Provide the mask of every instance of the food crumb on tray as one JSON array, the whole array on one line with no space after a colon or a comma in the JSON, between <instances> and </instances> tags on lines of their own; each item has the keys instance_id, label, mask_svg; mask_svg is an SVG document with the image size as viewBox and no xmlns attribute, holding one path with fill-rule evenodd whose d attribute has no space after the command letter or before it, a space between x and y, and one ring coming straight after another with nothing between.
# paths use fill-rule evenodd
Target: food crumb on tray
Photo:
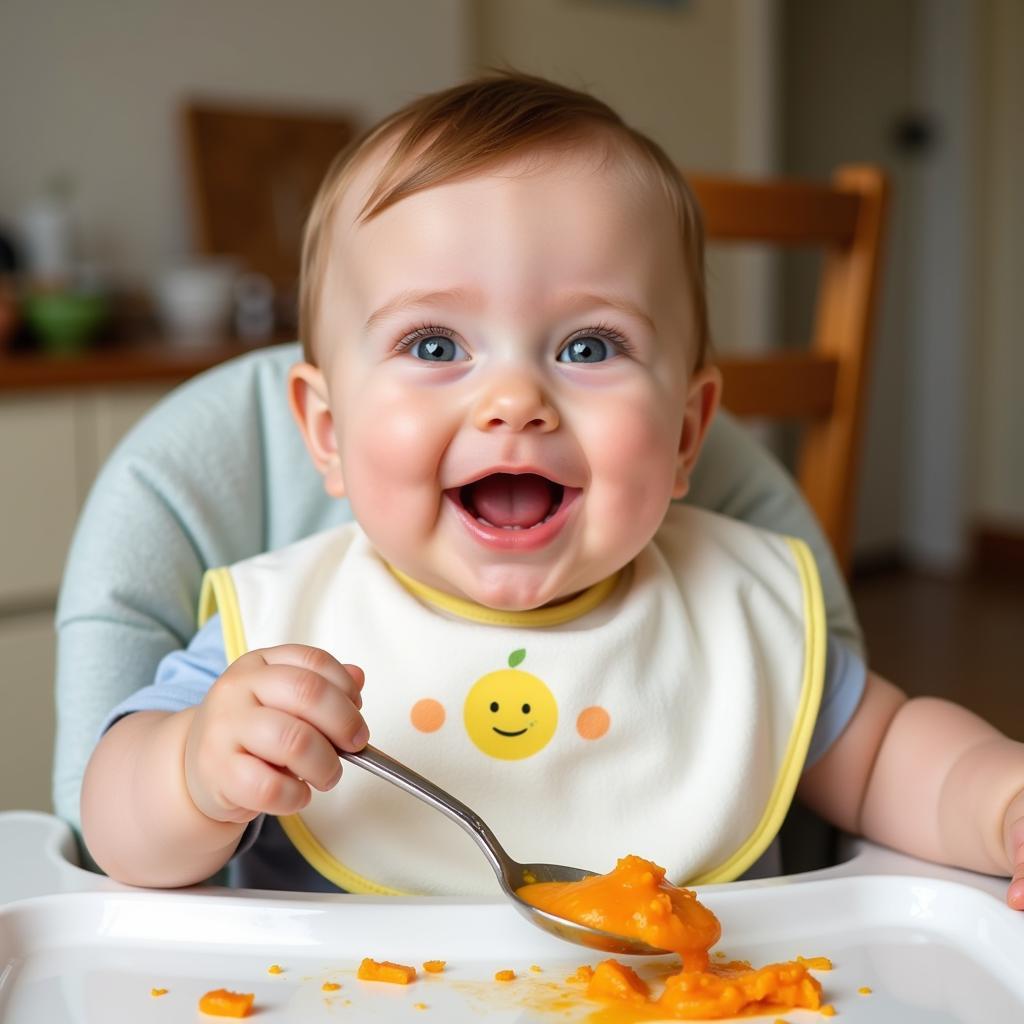
<instances>
[{"instance_id":1,"label":"food crumb on tray","mask_svg":"<svg viewBox=\"0 0 1024 1024\"><path fill-rule=\"evenodd\" d=\"M222 988L205 993L199 1000L199 1010L208 1015L225 1017L240 1018L248 1016L251 1011L254 999L254 993L239 993L227 990Z\"/></svg>"},{"instance_id":2,"label":"food crumb on tray","mask_svg":"<svg viewBox=\"0 0 1024 1024\"><path fill-rule=\"evenodd\" d=\"M363 959L357 972L357 977L362 980L384 982L394 984L406 985L417 979L417 972L414 967L386 961L379 962L368 957Z\"/></svg>"}]
</instances>

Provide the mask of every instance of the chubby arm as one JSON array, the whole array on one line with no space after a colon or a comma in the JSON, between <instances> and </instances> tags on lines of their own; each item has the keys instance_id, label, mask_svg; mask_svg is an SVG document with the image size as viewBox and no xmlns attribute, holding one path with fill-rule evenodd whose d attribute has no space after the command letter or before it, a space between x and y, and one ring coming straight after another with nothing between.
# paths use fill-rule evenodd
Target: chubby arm
<instances>
[{"instance_id":1,"label":"chubby arm","mask_svg":"<svg viewBox=\"0 0 1024 1024\"><path fill-rule=\"evenodd\" d=\"M846 729L830 750L806 772L798 795L812 809L841 828L918 857L985 873L1014 875L1007 901L1024 910L1024 745L1010 740L974 713L943 699L924 697L909 700L896 686L870 672L861 704Z\"/></svg>"},{"instance_id":2,"label":"chubby arm","mask_svg":"<svg viewBox=\"0 0 1024 1024\"><path fill-rule=\"evenodd\" d=\"M185 785L184 752L194 708L175 713L144 711L126 716L108 730L89 761L83 781L81 801L83 836L93 858L108 875L128 884L167 887L189 885L211 877L230 859L245 829L246 822L215 821L198 810Z\"/></svg>"},{"instance_id":3,"label":"chubby arm","mask_svg":"<svg viewBox=\"0 0 1024 1024\"><path fill-rule=\"evenodd\" d=\"M161 887L189 885L209 878L232 857L247 823L262 813L291 814L307 806L312 786L326 792L342 777L337 749L359 750L367 743L368 731L360 713L363 673L357 666L341 664L327 652L302 645L283 645L247 653L227 667L199 705L177 712L140 711L122 718L103 735L86 768L81 797L83 835L92 857L108 875L128 884Z\"/></svg>"}]
</instances>

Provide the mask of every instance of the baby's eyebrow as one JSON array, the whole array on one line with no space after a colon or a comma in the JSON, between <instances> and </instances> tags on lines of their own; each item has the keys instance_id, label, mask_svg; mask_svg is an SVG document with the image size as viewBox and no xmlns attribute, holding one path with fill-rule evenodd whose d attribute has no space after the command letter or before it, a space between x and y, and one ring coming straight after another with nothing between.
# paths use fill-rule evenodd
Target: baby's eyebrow
<instances>
[{"instance_id":1,"label":"baby's eyebrow","mask_svg":"<svg viewBox=\"0 0 1024 1024\"><path fill-rule=\"evenodd\" d=\"M399 293L380 306L369 316L364 326L364 331L369 331L407 307L452 304L461 304L467 307L480 308L485 301L482 291L472 288L456 287L448 289L407 290ZM628 316L640 321L651 331L655 331L654 322L640 306L625 297L597 294L584 291L577 291L561 295L557 304L560 308L573 308L586 305L604 305L618 310Z\"/></svg>"},{"instance_id":2,"label":"baby's eyebrow","mask_svg":"<svg viewBox=\"0 0 1024 1024\"><path fill-rule=\"evenodd\" d=\"M584 292L573 292L561 297L561 302L566 306L599 305L608 306L644 323L647 328L654 333L656 329L653 320L639 305L624 297Z\"/></svg>"},{"instance_id":3,"label":"baby's eyebrow","mask_svg":"<svg viewBox=\"0 0 1024 1024\"><path fill-rule=\"evenodd\" d=\"M480 290L457 287L448 289L407 290L397 294L382 305L369 316L364 326L364 330L368 331L407 307L414 306L453 304L462 304L466 306L480 306L484 300Z\"/></svg>"}]
</instances>

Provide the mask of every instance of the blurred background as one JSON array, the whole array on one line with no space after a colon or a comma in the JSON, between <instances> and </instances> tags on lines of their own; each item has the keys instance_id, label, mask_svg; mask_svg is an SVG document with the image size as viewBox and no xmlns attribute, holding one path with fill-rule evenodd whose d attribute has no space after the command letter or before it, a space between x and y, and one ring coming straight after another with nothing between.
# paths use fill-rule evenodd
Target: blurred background
<instances>
[{"instance_id":1,"label":"blurred background","mask_svg":"<svg viewBox=\"0 0 1024 1024\"><path fill-rule=\"evenodd\" d=\"M5 0L0 7L0 691L0 808L48 808L52 744L53 610L66 550L79 508L102 461L131 424L173 385L226 357L292 336L299 232L322 168L347 138L416 95L445 87L489 66L512 66L591 91L660 143L684 171L825 179L843 162L876 162L889 173L892 190L866 425L852 583L874 666L910 690L953 696L1024 740L1019 634L1024 626L1024 293L1019 283L1024 257L1024 5L1018 0L279 0ZM754 351L804 342L810 329L815 257L736 248L710 254L712 328L719 351ZM255 189L263 201L250 208L238 197ZM786 456L786 437L765 435Z\"/></svg>"}]
</instances>

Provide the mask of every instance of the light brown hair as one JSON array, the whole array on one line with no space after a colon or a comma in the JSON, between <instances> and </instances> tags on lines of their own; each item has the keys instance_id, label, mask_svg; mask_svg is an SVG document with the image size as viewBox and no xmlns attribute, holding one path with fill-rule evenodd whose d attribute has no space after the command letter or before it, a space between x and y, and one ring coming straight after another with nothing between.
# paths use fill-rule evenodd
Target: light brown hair
<instances>
[{"instance_id":1,"label":"light brown hair","mask_svg":"<svg viewBox=\"0 0 1024 1024\"><path fill-rule=\"evenodd\" d=\"M663 190L675 213L693 302L696 368L702 366L708 353L709 334L704 263L704 234L699 208L680 172L656 142L627 125L609 106L589 94L534 76L512 71L500 71L418 98L376 124L338 154L327 173L312 206L304 232L299 297L299 331L306 359L313 362L313 336L320 292L326 268L331 222L343 191L367 156L386 142L394 142L393 149L358 217L362 223L416 192L477 174L512 158L547 147L584 145L603 140L610 155L621 151L633 167Z\"/></svg>"}]
</instances>

